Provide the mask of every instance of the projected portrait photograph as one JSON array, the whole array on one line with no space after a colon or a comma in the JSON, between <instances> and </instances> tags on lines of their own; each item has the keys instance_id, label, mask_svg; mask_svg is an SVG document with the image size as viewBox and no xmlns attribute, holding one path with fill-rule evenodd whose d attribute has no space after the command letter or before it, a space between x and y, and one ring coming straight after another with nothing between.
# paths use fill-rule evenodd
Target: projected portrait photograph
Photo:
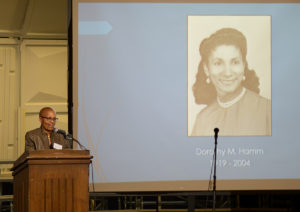
<instances>
[{"instance_id":1,"label":"projected portrait photograph","mask_svg":"<svg viewBox=\"0 0 300 212\"><path fill-rule=\"evenodd\" d=\"M219 128L219 135L226 136L271 136L271 119L271 17L267 16L188 16L188 111L189 121L188 126L189 136L212 136L215 128Z\"/></svg>"}]
</instances>

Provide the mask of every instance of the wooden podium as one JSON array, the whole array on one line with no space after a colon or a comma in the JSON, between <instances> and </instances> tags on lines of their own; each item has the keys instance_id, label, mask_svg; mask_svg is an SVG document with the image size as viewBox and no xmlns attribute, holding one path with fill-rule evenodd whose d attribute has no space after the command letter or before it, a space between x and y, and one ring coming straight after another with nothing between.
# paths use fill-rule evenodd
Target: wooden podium
<instances>
[{"instance_id":1,"label":"wooden podium","mask_svg":"<svg viewBox=\"0 0 300 212\"><path fill-rule=\"evenodd\" d=\"M88 188L89 184L89 166L92 157L90 156L89 151L77 150L42 150L29 153L25 153L16 160L12 169L14 178L14 212L87 212L89 208L89 192Z\"/></svg>"}]
</instances>

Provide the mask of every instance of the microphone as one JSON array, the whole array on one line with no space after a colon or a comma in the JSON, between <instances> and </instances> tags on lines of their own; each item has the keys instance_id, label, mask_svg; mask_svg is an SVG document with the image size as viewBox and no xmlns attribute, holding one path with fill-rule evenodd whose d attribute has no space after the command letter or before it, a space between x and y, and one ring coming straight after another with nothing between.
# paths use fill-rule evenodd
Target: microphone
<instances>
[{"instance_id":1,"label":"microphone","mask_svg":"<svg viewBox=\"0 0 300 212\"><path fill-rule=\"evenodd\" d=\"M89 150L84 146L76 139L70 134L67 134L66 131L65 131L61 129L55 128L54 131L55 132L59 134L62 134L63 135L65 139L69 140L74 141L80 146L80 149Z\"/></svg>"},{"instance_id":2,"label":"microphone","mask_svg":"<svg viewBox=\"0 0 300 212\"><path fill-rule=\"evenodd\" d=\"M65 131L61 129L55 128L54 131L55 132L59 134L62 134L66 140L67 135L66 131Z\"/></svg>"},{"instance_id":3,"label":"microphone","mask_svg":"<svg viewBox=\"0 0 300 212\"><path fill-rule=\"evenodd\" d=\"M215 136L217 139L219 130L218 128L214 128Z\"/></svg>"}]
</instances>

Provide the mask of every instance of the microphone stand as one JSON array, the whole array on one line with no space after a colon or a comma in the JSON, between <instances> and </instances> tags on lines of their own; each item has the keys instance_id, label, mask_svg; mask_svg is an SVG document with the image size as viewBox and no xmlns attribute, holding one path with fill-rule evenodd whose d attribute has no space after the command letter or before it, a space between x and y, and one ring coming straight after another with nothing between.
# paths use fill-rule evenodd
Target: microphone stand
<instances>
[{"instance_id":1,"label":"microphone stand","mask_svg":"<svg viewBox=\"0 0 300 212\"><path fill-rule=\"evenodd\" d=\"M218 133L219 129L217 128L214 129L215 133L215 137L214 135L215 141L214 156L214 168L213 183L213 207L212 211L215 212L216 202L216 170L217 154L217 143Z\"/></svg>"},{"instance_id":2,"label":"microphone stand","mask_svg":"<svg viewBox=\"0 0 300 212\"><path fill-rule=\"evenodd\" d=\"M68 134L67 136L66 134L66 139L71 141L71 142L75 141L79 146L81 150L89 150L84 146L76 139L70 134ZM72 146L73 148L73 145Z\"/></svg>"}]
</instances>

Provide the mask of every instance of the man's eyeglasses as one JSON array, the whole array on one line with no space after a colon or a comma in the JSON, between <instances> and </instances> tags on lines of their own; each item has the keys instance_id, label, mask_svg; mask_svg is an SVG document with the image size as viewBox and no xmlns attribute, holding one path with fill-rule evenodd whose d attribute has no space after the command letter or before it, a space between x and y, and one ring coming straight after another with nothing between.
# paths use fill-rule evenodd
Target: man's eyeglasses
<instances>
[{"instance_id":1,"label":"man's eyeglasses","mask_svg":"<svg viewBox=\"0 0 300 212\"><path fill-rule=\"evenodd\" d=\"M41 116L39 117L46 119L48 121L57 121L59 119L55 117L56 118L47 117Z\"/></svg>"}]
</instances>

